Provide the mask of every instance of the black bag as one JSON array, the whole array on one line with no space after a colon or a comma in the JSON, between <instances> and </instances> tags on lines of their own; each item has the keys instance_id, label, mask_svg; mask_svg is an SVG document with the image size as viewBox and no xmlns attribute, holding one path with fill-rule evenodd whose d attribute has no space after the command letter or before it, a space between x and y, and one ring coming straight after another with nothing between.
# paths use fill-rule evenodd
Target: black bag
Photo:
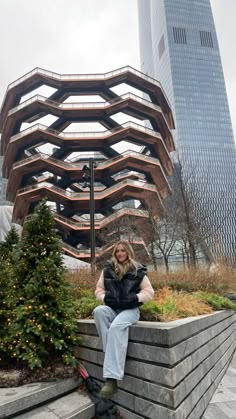
<instances>
[{"instance_id":1,"label":"black bag","mask_svg":"<svg viewBox=\"0 0 236 419\"><path fill-rule=\"evenodd\" d=\"M96 381L96 380L90 377L88 377L84 380L85 384L88 391L89 396L94 403L95 405L95 415L97 419L115 419L120 418L118 410L114 404L110 399L106 399L99 396L99 393L101 389L101 387Z\"/></svg>"},{"instance_id":2,"label":"black bag","mask_svg":"<svg viewBox=\"0 0 236 419\"><path fill-rule=\"evenodd\" d=\"M101 389L100 385L94 378L90 377L87 370L81 362L79 362L79 371L84 380L90 399L94 402L95 406L95 419L122 419L118 409L110 399L106 399L99 396L99 393Z\"/></svg>"}]
</instances>

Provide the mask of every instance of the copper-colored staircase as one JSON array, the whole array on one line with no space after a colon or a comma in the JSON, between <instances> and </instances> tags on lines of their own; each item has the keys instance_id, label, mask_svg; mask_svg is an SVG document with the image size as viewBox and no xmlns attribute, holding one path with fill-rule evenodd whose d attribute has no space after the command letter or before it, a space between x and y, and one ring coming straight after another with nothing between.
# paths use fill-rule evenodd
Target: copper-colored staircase
<instances>
[{"instance_id":1,"label":"copper-colored staircase","mask_svg":"<svg viewBox=\"0 0 236 419\"><path fill-rule=\"evenodd\" d=\"M147 216L144 210L145 202L154 202L153 210L157 216L162 210L162 201L170 192L167 176L171 175L173 168L169 153L175 150L172 134L174 124L171 109L159 82L130 67L125 67L105 74L83 75L62 75L37 68L9 85L2 106L0 118L1 142L1 152L4 156L3 175L8 178L7 198L14 203L13 220L22 224L38 202L45 197L54 204L56 225L64 240L63 249L69 254L82 259L89 259L89 190L83 188L84 165L88 163L88 154L97 162L94 172L95 190L95 230L99 237L96 252L98 258L111 250L112 244L104 241L103 229L115 229L115 222L128 217L133 223ZM98 122L104 127L104 131L90 132L64 132L72 122ZM70 103L64 102L69 96L100 95L104 102L84 102ZM120 96L111 89L123 82L139 90L140 95L129 92ZM117 146L122 140L140 147L139 151L128 150L122 154L117 151ZM34 94L34 89L44 85L57 89L50 97ZM120 112L141 121L118 124L113 117ZM37 122L37 120L49 114L57 118L49 127ZM142 239L134 236L133 242L135 246L146 248ZM40 148L48 143L54 147L51 153L42 152ZM70 160L71 153L78 153L74 162ZM127 208L127 201L135 204L136 208ZM32 97L24 101L24 96L32 91ZM29 123L30 127L22 130L22 123ZM149 128L143 125L143 121L149 121Z\"/></svg>"}]
</instances>

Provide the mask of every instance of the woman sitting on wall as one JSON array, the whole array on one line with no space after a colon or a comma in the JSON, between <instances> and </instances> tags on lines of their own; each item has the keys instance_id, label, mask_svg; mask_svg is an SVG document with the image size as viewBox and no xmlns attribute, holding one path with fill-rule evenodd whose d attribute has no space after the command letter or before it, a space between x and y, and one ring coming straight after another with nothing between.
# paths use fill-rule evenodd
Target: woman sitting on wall
<instances>
[{"instance_id":1,"label":"woman sitting on wall","mask_svg":"<svg viewBox=\"0 0 236 419\"><path fill-rule=\"evenodd\" d=\"M137 322L140 316L139 305L152 299L154 295L154 291L150 282L146 274L146 267L135 261L134 251L130 244L126 241L120 240L114 247L111 260L106 262L96 287L95 294L97 299L102 301L106 304L95 308L93 312L95 322L98 333L102 339L103 349L105 353L103 368L103 376L106 380L105 385L101 388L100 397L109 398L117 391L117 380L123 380L128 341L129 327Z\"/></svg>"}]
</instances>

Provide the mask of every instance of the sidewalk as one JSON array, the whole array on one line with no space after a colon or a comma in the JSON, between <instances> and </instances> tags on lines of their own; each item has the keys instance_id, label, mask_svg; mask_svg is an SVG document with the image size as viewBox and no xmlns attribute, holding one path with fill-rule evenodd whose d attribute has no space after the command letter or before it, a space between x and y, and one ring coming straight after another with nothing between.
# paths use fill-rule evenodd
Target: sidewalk
<instances>
[{"instance_id":1,"label":"sidewalk","mask_svg":"<svg viewBox=\"0 0 236 419\"><path fill-rule=\"evenodd\" d=\"M236 419L236 352L235 352L229 367L214 394L207 409L201 419Z\"/></svg>"}]
</instances>

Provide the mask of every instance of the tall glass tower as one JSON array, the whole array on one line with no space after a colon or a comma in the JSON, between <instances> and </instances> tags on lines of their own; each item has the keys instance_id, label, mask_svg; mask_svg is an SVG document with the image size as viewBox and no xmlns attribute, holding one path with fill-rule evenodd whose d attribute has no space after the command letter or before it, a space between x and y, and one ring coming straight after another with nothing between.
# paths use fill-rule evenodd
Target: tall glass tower
<instances>
[{"instance_id":1,"label":"tall glass tower","mask_svg":"<svg viewBox=\"0 0 236 419\"><path fill-rule=\"evenodd\" d=\"M0 155L0 206L6 204L6 186L7 180L2 177L2 172L3 156ZM0 139L0 146L1 144L1 137Z\"/></svg>"},{"instance_id":2,"label":"tall glass tower","mask_svg":"<svg viewBox=\"0 0 236 419\"><path fill-rule=\"evenodd\" d=\"M200 211L205 213L213 227L214 233L210 239L211 248L215 254L222 254L236 260L236 152L222 66L216 32L211 8L210 0L138 0L141 67L143 72L158 79L162 84L169 100L174 114L176 127L175 136L176 145L185 170L185 177L195 179L192 183L201 197Z\"/></svg>"}]
</instances>

